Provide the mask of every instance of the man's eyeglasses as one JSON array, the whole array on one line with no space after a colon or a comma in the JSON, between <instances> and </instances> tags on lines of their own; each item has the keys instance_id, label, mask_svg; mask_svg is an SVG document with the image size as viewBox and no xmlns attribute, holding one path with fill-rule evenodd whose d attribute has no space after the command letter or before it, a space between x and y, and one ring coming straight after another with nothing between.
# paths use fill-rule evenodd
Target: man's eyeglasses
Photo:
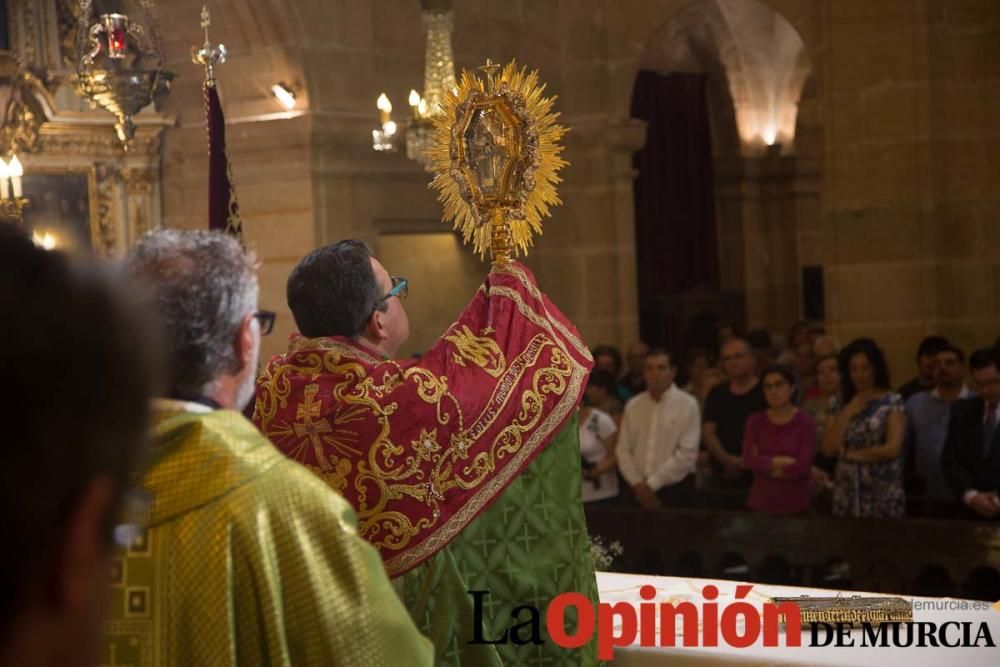
<instances>
[{"instance_id":1,"label":"man's eyeglasses","mask_svg":"<svg viewBox=\"0 0 1000 667\"><path fill-rule=\"evenodd\" d=\"M259 310L253 315L260 323L261 335L269 335L273 330L276 319L276 314L274 311L264 310Z\"/></svg>"},{"instance_id":2,"label":"man's eyeglasses","mask_svg":"<svg viewBox=\"0 0 1000 667\"><path fill-rule=\"evenodd\" d=\"M406 278L395 276L390 276L393 287L385 296L380 299L379 304L383 303L392 297L406 298L408 294L408 282Z\"/></svg>"}]
</instances>

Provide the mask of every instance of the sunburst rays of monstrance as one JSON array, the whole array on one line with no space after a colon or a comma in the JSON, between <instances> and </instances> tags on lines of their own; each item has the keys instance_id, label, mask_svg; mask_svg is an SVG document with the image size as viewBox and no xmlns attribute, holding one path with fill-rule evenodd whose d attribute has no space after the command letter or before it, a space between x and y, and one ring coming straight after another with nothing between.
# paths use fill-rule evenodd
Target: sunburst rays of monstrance
<instances>
[{"instance_id":1,"label":"sunburst rays of monstrance","mask_svg":"<svg viewBox=\"0 0 1000 667\"><path fill-rule=\"evenodd\" d=\"M431 183L444 207L443 220L451 223L482 258L489 252L495 266L509 263L513 256L525 255L535 236L542 234L542 219L550 215L551 207L561 204L556 187L561 180L557 172L569 164L559 156L563 149L559 142L568 129L556 123L559 115L552 110L556 97L544 97L545 85L540 83L537 71L529 72L512 61L502 68L488 60L478 75L465 69L455 90L443 97L441 114L436 116L433 141L428 152L436 176Z\"/></svg>"}]
</instances>

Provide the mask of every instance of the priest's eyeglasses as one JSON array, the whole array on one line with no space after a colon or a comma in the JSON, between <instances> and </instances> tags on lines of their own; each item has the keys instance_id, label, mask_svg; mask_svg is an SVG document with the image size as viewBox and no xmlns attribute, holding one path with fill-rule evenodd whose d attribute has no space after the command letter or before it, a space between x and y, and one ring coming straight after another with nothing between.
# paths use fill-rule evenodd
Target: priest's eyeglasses
<instances>
[{"instance_id":1,"label":"priest's eyeglasses","mask_svg":"<svg viewBox=\"0 0 1000 667\"><path fill-rule=\"evenodd\" d=\"M379 302L380 305L392 297L405 298L408 294L408 280L405 278L397 276L390 276L393 287Z\"/></svg>"},{"instance_id":2,"label":"priest's eyeglasses","mask_svg":"<svg viewBox=\"0 0 1000 667\"><path fill-rule=\"evenodd\" d=\"M253 315L259 322L261 335L269 335L273 331L276 319L276 312L267 310L259 310Z\"/></svg>"}]
</instances>

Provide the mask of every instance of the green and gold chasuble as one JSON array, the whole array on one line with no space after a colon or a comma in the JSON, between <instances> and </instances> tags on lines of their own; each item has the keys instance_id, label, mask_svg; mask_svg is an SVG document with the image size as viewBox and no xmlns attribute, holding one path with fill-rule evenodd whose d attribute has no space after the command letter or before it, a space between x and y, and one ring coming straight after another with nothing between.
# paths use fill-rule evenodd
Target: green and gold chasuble
<instances>
[{"instance_id":1,"label":"green and gold chasuble","mask_svg":"<svg viewBox=\"0 0 1000 667\"><path fill-rule=\"evenodd\" d=\"M377 551L357 535L357 517L346 501L308 471L284 457L239 412L197 410L201 406L170 401L171 409L156 414L154 457L141 485L150 502L148 521L129 548L113 562L111 611L105 625L105 652L101 664L118 666L339 665L347 666L433 665L433 647L417 630L385 574Z\"/></svg>"},{"instance_id":2,"label":"green and gold chasuble","mask_svg":"<svg viewBox=\"0 0 1000 667\"><path fill-rule=\"evenodd\" d=\"M564 649L554 644L544 631L545 611L550 600L561 592L576 591L595 601L598 597L589 540L580 498L580 463L577 422L574 418L548 447L482 516L473 521L465 530L431 560L402 576L405 603L421 631L434 641L438 665L596 665L596 644L592 643L578 650ZM522 604L538 608L544 644L516 644L508 638L507 643L480 645L467 643L475 637L473 599L468 590L483 591L483 624L479 633L484 640L499 640L510 626L529 620L523 611L514 618L511 613ZM568 633L575 634L576 618L571 607L566 618Z\"/></svg>"}]
</instances>

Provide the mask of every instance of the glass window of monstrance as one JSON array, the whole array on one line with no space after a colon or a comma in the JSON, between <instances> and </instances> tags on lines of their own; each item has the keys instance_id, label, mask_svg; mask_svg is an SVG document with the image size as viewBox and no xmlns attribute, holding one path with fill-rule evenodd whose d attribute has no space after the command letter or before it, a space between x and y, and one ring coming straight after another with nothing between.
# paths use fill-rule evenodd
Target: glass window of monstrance
<instances>
[{"instance_id":1,"label":"glass window of monstrance","mask_svg":"<svg viewBox=\"0 0 1000 667\"><path fill-rule=\"evenodd\" d=\"M505 172L511 168L518 158L515 126L497 106L495 105L476 110L465 133L465 146L469 167L473 172L482 196L489 199L504 198L510 194L501 191L505 178Z\"/></svg>"}]
</instances>

